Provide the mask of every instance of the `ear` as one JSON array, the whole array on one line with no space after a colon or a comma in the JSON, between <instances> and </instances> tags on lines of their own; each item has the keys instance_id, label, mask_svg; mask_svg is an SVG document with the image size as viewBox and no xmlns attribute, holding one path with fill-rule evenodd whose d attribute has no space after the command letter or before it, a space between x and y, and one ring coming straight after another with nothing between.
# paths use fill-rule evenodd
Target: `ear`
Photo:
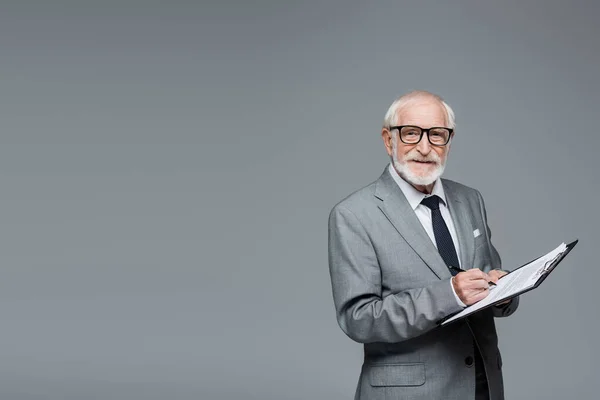
<instances>
[{"instance_id":1,"label":"ear","mask_svg":"<svg viewBox=\"0 0 600 400\"><path fill-rule=\"evenodd\" d=\"M451 145L455 135L455 131L453 131L450 136L450 139L447 145L447 150L449 153L450 147Z\"/></svg>"},{"instance_id":2,"label":"ear","mask_svg":"<svg viewBox=\"0 0 600 400\"><path fill-rule=\"evenodd\" d=\"M392 133L386 128L383 128L381 134L388 156L392 156L393 149L391 137Z\"/></svg>"}]
</instances>

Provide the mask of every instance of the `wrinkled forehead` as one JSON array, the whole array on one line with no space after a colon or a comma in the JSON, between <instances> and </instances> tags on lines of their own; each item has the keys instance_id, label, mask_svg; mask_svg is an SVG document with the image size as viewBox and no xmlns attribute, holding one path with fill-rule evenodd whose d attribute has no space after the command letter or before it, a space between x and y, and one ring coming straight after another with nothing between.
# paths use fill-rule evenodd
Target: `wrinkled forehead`
<instances>
[{"instance_id":1,"label":"wrinkled forehead","mask_svg":"<svg viewBox=\"0 0 600 400\"><path fill-rule=\"evenodd\" d=\"M410 103L400 109L397 114L397 125L415 125L424 128L428 128L436 126L448 126L446 110L440 102L433 99L421 99Z\"/></svg>"}]
</instances>

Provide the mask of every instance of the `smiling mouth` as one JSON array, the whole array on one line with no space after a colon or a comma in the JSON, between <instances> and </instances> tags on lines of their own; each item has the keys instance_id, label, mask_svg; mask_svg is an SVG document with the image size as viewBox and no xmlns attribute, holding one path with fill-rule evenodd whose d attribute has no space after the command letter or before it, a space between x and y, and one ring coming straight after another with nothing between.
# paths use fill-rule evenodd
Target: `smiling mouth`
<instances>
[{"instance_id":1,"label":"smiling mouth","mask_svg":"<svg viewBox=\"0 0 600 400\"><path fill-rule=\"evenodd\" d=\"M410 161L422 164L436 164L432 161L424 161L416 160L412 160Z\"/></svg>"}]
</instances>

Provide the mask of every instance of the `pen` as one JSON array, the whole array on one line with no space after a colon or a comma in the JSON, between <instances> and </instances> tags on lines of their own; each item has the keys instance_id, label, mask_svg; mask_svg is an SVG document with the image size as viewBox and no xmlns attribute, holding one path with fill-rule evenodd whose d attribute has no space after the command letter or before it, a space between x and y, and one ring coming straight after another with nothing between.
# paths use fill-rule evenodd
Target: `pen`
<instances>
[{"instance_id":1,"label":"pen","mask_svg":"<svg viewBox=\"0 0 600 400\"><path fill-rule=\"evenodd\" d=\"M450 269L460 272L466 272L466 271L460 268L452 266L449 266ZM488 284L491 286L496 286L496 283L492 282L493 281L488 281Z\"/></svg>"}]
</instances>

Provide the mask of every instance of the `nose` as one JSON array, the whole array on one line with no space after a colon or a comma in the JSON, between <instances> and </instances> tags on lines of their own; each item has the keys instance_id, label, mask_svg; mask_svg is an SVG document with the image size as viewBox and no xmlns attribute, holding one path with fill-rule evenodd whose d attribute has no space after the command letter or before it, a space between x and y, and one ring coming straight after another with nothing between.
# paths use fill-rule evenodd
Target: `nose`
<instances>
[{"instance_id":1,"label":"nose","mask_svg":"<svg viewBox=\"0 0 600 400\"><path fill-rule=\"evenodd\" d=\"M429 142L428 137L428 133L423 132L423 136L420 141L417 145L417 150L423 155L427 155L431 150L431 145Z\"/></svg>"}]
</instances>

